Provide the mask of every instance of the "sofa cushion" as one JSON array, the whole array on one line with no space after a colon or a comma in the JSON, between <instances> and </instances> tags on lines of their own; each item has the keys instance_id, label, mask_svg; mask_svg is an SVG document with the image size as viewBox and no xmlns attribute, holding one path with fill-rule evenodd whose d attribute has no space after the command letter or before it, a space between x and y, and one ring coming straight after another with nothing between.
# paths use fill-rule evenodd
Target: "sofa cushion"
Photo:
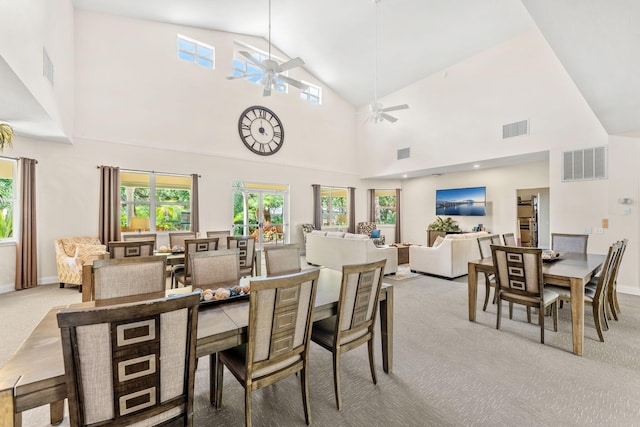
<instances>
[{"instance_id":1,"label":"sofa cushion","mask_svg":"<svg viewBox=\"0 0 640 427\"><path fill-rule=\"evenodd\" d=\"M327 232L326 236L336 237L340 237L340 238L344 237L345 233L343 232L333 231L329 231L331 232Z\"/></svg>"},{"instance_id":2,"label":"sofa cushion","mask_svg":"<svg viewBox=\"0 0 640 427\"><path fill-rule=\"evenodd\" d=\"M347 239L361 240L368 239L368 236L363 234L345 233L344 238Z\"/></svg>"},{"instance_id":3,"label":"sofa cushion","mask_svg":"<svg viewBox=\"0 0 640 427\"><path fill-rule=\"evenodd\" d=\"M311 234L315 234L324 236L326 235L326 231L318 230L313 230L309 233Z\"/></svg>"},{"instance_id":4,"label":"sofa cushion","mask_svg":"<svg viewBox=\"0 0 640 427\"><path fill-rule=\"evenodd\" d=\"M371 231L370 237L373 238L379 238L380 236L380 231L379 229L375 229Z\"/></svg>"}]
</instances>

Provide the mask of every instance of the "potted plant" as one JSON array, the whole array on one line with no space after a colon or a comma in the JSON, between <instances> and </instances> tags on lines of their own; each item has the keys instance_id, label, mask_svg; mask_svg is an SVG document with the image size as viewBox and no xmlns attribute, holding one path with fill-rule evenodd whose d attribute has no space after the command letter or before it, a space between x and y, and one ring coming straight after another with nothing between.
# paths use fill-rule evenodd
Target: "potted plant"
<instances>
[{"instance_id":1,"label":"potted plant","mask_svg":"<svg viewBox=\"0 0 640 427\"><path fill-rule=\"evenodd\" d=\"M429 230L442 231L446 232L449 231L460 231L459 225L453 219L449 217L443 218L438 215L437 220L430 224L428 228Z\"/></svg>"},{"instance_id":2,"label":"potted plant","mask_svg":"<svg viewBox=\"0 0 640 427\"><path fill-rule=\"evenodd\" d=\"M12 145L14 134L13 129L6 123L0 123L0 152L4 151L5 146L11 147Z\"/></svg>"}]
</instances>

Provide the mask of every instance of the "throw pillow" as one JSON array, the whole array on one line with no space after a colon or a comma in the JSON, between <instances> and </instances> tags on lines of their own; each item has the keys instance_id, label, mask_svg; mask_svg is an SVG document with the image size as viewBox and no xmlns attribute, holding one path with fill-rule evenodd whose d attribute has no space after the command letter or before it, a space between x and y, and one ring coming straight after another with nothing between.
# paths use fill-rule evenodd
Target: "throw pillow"
<instances>
[{"instance_id":1,"label":"throw pillow","mask_svg":"<svg viewBox=\"0 0 640 427\"><path fill-rule=\"evenodd\" d=\"M378 229L374 229L373 231L372 229L371 236L369 237L374 238L379 238L380 236L380 230Z\"/></svg>"},{"instance_id":2,"label":"throw pillow","mask_svg":"<svg viewBox=\"0 0 640 427\"><path fill-rule=\"evenodd\" d=\"M441 236L437 236L434 242L432 247L437 247L441 245L444 240L445 239Z\"/></svg>"}]
</instances>

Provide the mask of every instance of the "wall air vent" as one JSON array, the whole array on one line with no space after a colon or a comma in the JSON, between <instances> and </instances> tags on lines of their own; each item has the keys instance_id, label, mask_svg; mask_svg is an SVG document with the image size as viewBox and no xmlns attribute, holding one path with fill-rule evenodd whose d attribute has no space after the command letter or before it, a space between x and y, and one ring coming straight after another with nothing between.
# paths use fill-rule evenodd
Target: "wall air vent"
<instances>
[{"instance_id":1,"label":"wall air vent","mask_svg":"<svg viewBox=\"0 0 640 427\"><path fill-rule=\"evenodd\" d=\"M397 152L397 160L405 159L410 157L410 148L404 148L402 149L398 149Z\"/></svg>"},{"instance_id":2,"label":"wall air vent","mask_svg":"<svg viewBox=\"0 0 640 427\"><path fill-rule=\"evenodd\" d=\"M562 152L562 181L566 182L597 179L607 179L607 164L606 147L602 146L566 152Z\"/></svg>"},{"instance_id":3,"label":"wall air vent","mask_svg":"<svg viewBox=\"0 0 640 427\"><path fill-rule=\"evenodd\" d=\"M43 47L43 75L45 76L52 86L54 86L54 69L53 64L45 49Z\"/></svg>"},{"instance_id":4,"label":"wall air vent","mask_svg":"<svg viewBox=\"0 0 640 427\"><path fill-rule=\"evenodd\" d=\"M529 122L530 121L526 120L521 121L509 124L503 125L503 139L524 135L529 135Z\"/></svg>"}]
</instances>

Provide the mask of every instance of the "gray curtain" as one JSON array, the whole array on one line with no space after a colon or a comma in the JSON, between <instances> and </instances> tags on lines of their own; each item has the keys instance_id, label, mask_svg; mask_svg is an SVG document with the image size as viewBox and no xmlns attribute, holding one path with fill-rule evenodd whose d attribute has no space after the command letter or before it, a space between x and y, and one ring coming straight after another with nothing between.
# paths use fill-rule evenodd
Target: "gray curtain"
<instances>
[{"instance_id":1,"label":"gray curtain","mask_svg":"<svg viewBox=\"0 0 640 427\"><path fill-rule=\"evenodd\" d=\"M102 244L108 244L109 241L119 241L121 237L120 216L120 182L119 167L99 166L100 172L99 225L98 236Z\"/></svg>"},{"instance_id":2,"label":"gray curtain","mask_svg":"<svg viewBox=\"0 0 640 427\"><path fill-rule=\"evenodd\" d=\"M396 215L395 238L395 243L402 243L401 236L402 236L401 231L401 189L396 189Z\"/></svg>"},{"instance_id":3,"label":"gray curtain","mask_svg":"<svg viewBox=\"0 0 640 427\"><path fill-rule=\"evenodd\" d=\"M375 210L375 189L368 189L369 201L369 206L368 221L370 222L374 222L376 221Z\"/></svg>"},{"instance_id":4,"label":"gray curtain","mask_svg":"<svg viewBox=\"0 0 640 427\"><path fill-rule=\"evenodd\" d=\"M316 230L321 230L322 226L322 213L321 208L322 210L321 201L321 186L318 184L312 184L313 192L313 225Z\"/></svg>"},{"instance_id":5,"label":"gray curtain","mask_svg":"<svg viewBox=\"0 0 640 427\"><path fill-rule=\"evenodd\" d=\"M36 216L36 183L35 170L36 160L24 158L19 158L20 187L19 202L20 206L20 222L17 246L16 247L16 262L15 289L17 290L29 288L37 286L38 279L37 268L37 239Z\"/></svg>"},{"instance_id":6,"label":"gray curtain","mask_svg":"<svg viewBox=\"0 0 640 427\"><path fill-rule=\"evenodd\" d=\"M355 188L353 187L349 187L349 221L348 232L351 233L355 233L355 226L356 228L355 219Z\"/></svg>"},{"instance_id":7,"label":"gray curtain","mask_svg":"<svg viewBox=\"0 0 640 427\"><path fill-rule=\"evenodd\" d=\"M195 232L199 232L199 196L198 198L199 191L198 180L199 176L196 174L192 174L192 188L191 201L192 205L191 212L191 231Z\"/></svg>"}]
</instances>

